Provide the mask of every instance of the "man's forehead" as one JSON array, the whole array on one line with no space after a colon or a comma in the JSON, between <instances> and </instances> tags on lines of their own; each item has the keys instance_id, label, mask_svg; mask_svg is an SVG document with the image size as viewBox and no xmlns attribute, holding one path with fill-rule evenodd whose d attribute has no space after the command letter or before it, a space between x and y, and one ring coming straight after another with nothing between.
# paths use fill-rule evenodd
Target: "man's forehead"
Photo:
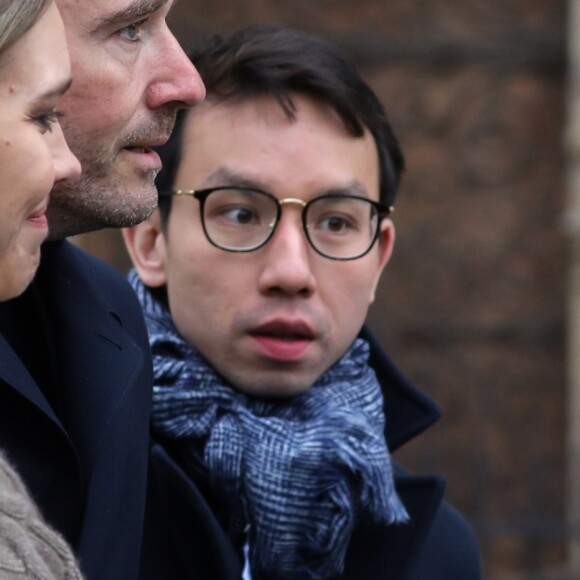
<instances>
[{"instance_id":1,"label":"man's forehead","mask_svg":"<svg viewBox=\"0 0 580 580\"><path fill-rule=\"evenodd\" d=\"M174 4L173 0L56 0L60 9L67 13L84 14L90 18L95 20L95 24L105 24L120 22L134 22L147 17L165 7L168 9Z\"/></svg>"}]
</instances>

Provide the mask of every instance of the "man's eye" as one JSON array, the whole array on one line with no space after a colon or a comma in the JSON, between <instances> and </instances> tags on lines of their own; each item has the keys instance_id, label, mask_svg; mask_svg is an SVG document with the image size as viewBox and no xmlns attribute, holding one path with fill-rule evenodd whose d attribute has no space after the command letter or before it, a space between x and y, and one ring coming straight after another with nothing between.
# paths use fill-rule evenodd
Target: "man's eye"
<instances>
[{"instance_id":1,"label":"man's eye","mask_svg":"<svg viewBox=\"0 0 580 580\"><path fill-rule=\"evenodd\" d=\"M357 229L355 221L342 216L332 215L321 219L317 225L317 229L323 230L330 233L346 233L350 230Z\"/></svg>"},{"instance_id":2,"label":"man's eye","mask_svg":"<svg viewBox=\"0 0 580 580\"><path fill-rule=\"evenodd\" d=\"M143 26L148 19L145 19L138 22L130 24L119 31L120 36L127 40L131 42L136 42L141 39L142 31Z\"/></svg>"},{"instance_id":3,"label":"man's eye","mask_svg":"<svg viewBox=\"0 0 580 580\"><path fill-rule=\"evenodd\" d=\"M237 207L235 208L229 208L221 212L221 217L227 221L233 224L242 225L247 225L257 222L258 216L256 212L250 209L241 207Z\"/></svg>"}]
</instances>

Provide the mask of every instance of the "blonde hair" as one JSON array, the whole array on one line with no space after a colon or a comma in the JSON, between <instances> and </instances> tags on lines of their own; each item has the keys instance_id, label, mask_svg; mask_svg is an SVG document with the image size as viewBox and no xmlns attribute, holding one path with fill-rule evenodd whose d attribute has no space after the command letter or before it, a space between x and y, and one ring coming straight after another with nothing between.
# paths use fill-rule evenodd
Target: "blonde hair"
<instances>
[{"instance_id":1,"label":"blonde hair","mask_svg":"<svg viewBox=\"0 0 580 580\"><path fill-rule=\"evenodd\" d=\"M4 52L32 27L52 3L54 0L0 0L0 59Z\"/></svg>"}]
</instances>

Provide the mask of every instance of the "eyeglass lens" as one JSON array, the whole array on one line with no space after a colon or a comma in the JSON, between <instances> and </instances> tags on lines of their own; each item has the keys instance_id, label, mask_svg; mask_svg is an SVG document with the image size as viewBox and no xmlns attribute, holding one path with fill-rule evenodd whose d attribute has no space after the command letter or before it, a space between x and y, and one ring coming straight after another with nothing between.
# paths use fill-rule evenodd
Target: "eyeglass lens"
<instances>
[{"instance_id":1,"label":"eyeglass lens","mask_svg":"<svg viewBox=\"0 0 580 580\"><path fill-rule=\"evenodd\" d=\"M268 194L259 191L231 189L224 188L213 191L205 200L203 217L206 233L214 244L224 249L234 251L248 251L256 249L265 243L272 234L280 215L280 203ZM377 211L373 204L363 199L337 195L317 198L304 207L303 222L307 238L316 251L331 258L348 259L364 254L374 242L379 221Z\"/></svg>"}]
</instances>

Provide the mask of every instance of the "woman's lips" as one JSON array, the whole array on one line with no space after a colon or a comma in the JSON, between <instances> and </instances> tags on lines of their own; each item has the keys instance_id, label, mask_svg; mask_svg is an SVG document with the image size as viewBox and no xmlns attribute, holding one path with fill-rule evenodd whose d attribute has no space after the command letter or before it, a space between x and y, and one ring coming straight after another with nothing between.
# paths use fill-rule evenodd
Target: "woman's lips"
<instances>
[{"instance_id":1,"label":"woman's lips","mask_svg":"<svg viewBox=\"0 0 580 580\"><path fill-rule=\"evenodd\" d=\"M48 229L48 221L46 215L47 205L45 202L43 205L27 217L26 221L31 225L38 228L43 229Z\"/></svg>"}]
</instances>

